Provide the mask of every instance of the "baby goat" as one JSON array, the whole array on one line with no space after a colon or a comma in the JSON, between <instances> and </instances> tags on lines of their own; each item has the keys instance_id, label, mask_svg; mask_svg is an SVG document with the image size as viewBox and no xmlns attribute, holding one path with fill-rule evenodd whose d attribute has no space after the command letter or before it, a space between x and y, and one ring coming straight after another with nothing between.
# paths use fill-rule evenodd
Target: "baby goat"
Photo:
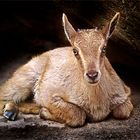
<instances>
[{"instance_id":1,"label":"baby goat","mask_svg":"<svg viewBox=\"0 0 140 140\"><path fill-rule=\"evenodd\" d=\"M75 30L68 20L64 13L62 18L64 29L65 34L71 45L68 47L58 48L44 53L39 56L33 58L26 64L16 70L11 78L3 84L0 88L0 104L2 104L2 101L6 101L5 107L3 113L3 114L7 119L14 120L17 114L17 109L21 102L23 102L30 96L34 93L34 99L36 103L40 108L40 116L45 119L59 122L64 123L72 127L83 126L87 118L91 121L100 121L105 119L111 112L115 118L123 119L129 117L133 109L133 106L131 102L130 97L131 92L130 90L119 77L116 73L105 55L107 43L113 32L116 26L117 22L119 18L119 13L116 14L109 23L103 30L93 29L80 30L76 31ZM28 113L38 113L38 110L36 106L31 109L32 105L22 108L23 112Z\"/></svg>"}]
</instances>

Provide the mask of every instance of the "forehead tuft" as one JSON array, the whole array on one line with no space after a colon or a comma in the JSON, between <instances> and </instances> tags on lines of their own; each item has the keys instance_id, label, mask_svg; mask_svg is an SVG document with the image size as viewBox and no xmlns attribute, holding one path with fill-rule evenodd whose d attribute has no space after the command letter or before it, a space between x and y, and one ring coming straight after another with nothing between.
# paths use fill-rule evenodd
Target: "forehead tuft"
<instances>
[{"instance_id":1,"label":"forehead tuft","mask_svg":"<svg viewBox=\"0 0 140 140\"><path fill-rule=\"evenodd\" d=\"M86 29L78 30L78 32L76 33L78 33L76 37L75 38L75 42L76 44L87 43L91 45L91 42L94 46L98 45L97 46L101 44L103 41L104 43L104 38L102 33L101 32L101 31L96 28L94 29Z\"/></svg>"}]
</instances>

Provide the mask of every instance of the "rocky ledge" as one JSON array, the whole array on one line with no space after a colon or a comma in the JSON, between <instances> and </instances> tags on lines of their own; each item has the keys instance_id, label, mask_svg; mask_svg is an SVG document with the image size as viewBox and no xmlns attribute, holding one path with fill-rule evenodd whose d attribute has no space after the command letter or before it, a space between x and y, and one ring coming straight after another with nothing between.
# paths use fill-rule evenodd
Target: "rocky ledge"
<instances>
[{"instance_id":1,"label":"rocky ledge","mask_svg":"<svg viewBox=\"0 0 140 140\"><path fill-rule=\"evenodd\" d=\"M87 124L85 126L78 128L70 128L66 126L65 125L50 121L45 121L41 119L40 119L38 115L27 115L19 114L17 121L8 121L4 118L0 116L0 139L3 140L13 140L11 139L18 140L25 140L23 139L30 140L39 140L37 139L46 140L50 140L54 139L59 140L57 139L64 140L68 140L66 139L73 140L78 140L76 139L82 140L86 139L91 140L96 139L103 140L101 139L125 140L123 139L132 140L136 140L140 139L140 109L140 97L138 93L139 92L135 90L134 92L133 90L133 100L135 108L133 113L131 117L129 119L125 120L116 120L110 116L110 117L103 121L102 122Z\"/></svg>"}]
</instances>

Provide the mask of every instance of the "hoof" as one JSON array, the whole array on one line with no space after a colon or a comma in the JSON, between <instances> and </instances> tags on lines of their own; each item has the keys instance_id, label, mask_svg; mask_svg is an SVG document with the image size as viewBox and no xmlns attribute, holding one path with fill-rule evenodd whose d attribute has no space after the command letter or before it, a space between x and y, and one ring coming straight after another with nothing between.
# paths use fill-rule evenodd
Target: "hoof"
<instances>
[{"instance_id":1,"label":"hoof","mask_svg":"<svg viewBox=\"0 0 140 140\"><path fill-rule=\"evenodd\" d=\"M4 112L3 115L5 118L11 121L15 121L17 117L18 113L17 112L13 112L8 110Z\"/></svg>"},{"instance_id":2,"label":"hoof","mask_svg":"<svg viewBox=\"0 0 140 140\"><path fill-rule=\"evenodd\" d=\"M3 111L3 115L7 120L11 120L12 121L16 120L17 116L19 111L16 105L15 104L10 102L11 103L7 103L4 107Z\"/></svg>"},{"instance_id":3,"label":"hoof","mask_svg":"<svg viewBox=\"0 0 140 140\"><path fill-rule=\"evenodd\" d=\"M52 118L52 116L49 111L45 108L41 108L40 111L39 115L41 119L47 120L45 119L51 120Z\"/></svg>"}]
</instances>

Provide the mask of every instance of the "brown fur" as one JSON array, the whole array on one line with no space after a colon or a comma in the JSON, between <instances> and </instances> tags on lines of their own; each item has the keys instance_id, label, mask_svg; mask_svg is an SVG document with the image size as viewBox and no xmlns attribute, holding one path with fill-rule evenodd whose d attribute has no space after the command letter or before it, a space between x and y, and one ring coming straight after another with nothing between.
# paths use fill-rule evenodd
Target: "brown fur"
<instances>
[{"instance_id":1,"label":"brown fur","mask_svg":"<svg viewBox=\"0 0 140 140\"><path fill-rule=\"evenodd\" d=\"M128 118L133 108L130 98L131 91L118 76L107 59L102 50L106 47L107 42L115 28L115 26L119 17L119 12L113 18L108 26L106 27L105 32L96 29L82 30L76 32L70 23L65 15L63 15L63 20L64 30L68 39L72 46L69 47L59 48L46 52L41 55L36 57L31 60L26 64L18 69L9 80L0 87L0 110L3 107L2 102L7 101L11 101L17 103L24 101L33 93L36 104L19 104L19 110L25 113L39 113L39 107L41 108L40 112L40 116L45 119L61 122L73 127L81 126L85 123L85 119L89 117L91 121L100 121L106 118L111 112L115 118ZM94 74L94 72L98 72L97 78L93 79L89 78L87 75L89 72ZM77 50L74 56L73 49L73 48ZM7 111L9 107L6 106Z\"/></svg>"}]
</instances>

